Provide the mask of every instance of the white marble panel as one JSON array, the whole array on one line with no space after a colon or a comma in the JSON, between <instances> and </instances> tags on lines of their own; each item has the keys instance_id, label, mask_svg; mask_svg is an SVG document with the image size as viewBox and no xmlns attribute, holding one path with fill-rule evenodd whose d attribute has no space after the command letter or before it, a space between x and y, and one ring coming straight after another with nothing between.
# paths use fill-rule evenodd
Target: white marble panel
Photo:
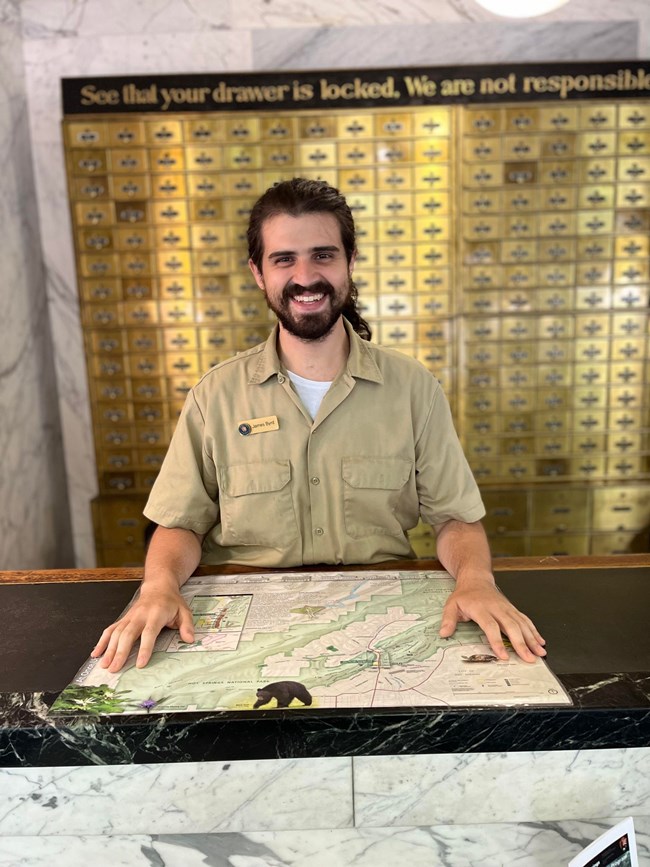
<instances>
[{"instance_id":1,"label":"white marble panel","mask_svg":"<svg viewBox=\"0 0 650 867\"><path fill-rule=\"evenodd\" d=\"M437 826L405 829L364 829L292 831L201 835L156 835L97 837L43 837L23 836L0 837L0 867L49 867L60 864L70 867L150 867L155 864L167 867L303 867L393 867L397 864L419 867L500 867L514 863L520 867L558 867L564 865L584 847L617 822L615 818L596 822L570 821L553 823ZM640 863L644 864L650 856L650 817L634 817Z\"/></svg>"},{"instance_id":2,"label":"white marble panel","mask_svg":"<svg viewBox=\"0 0 650 867\"><path fill-rule=\"evenodd\" d=\"M38 835L91 835L220 832L248 830L282 830L350 827L353 823L351 774L351 759L336 758L252 761L225 763L206 762L97 767L6 769L0 771L0 836L23 834Z\"/></svg>"},{"instance_id":3,"label":"white marble panel","mask_svg":"<svg viewBox=\"0 0 650 867\"><path fill-rule=\"evenodd\" d=\"M375 24L460 22L506 20L489 12L472 0L411 0L407 3L395 3L388 0L347 0L334 4L324 4L319 0L301 0L300 5L293 0L248 0L243 20L241 0L195 0L190 4L181 0L168 0L163 4L153 4L148 0L22 0L21 6L25 36L30 39L47 39L53 36L91 36L114 34L182 32L206 28L229 28L342 27ZM569 4L540 18L545 21L625 21L649 16L646 0L572 0Z\"/></svg>"},{"instance_id":4,"label":"white marble panel","mask_svg":"<svg viewBox=\"0 0 650 867\"><path fill-rule=\"evenodd\" d=\"M3 1L0 6L0 176L2 187L0 198L0 265L2 276L0 285L0 569L52 568L72 565L72 551L55 376L53 370L48 308L40 244L27 119L27 98L23 71L17 3Z\"/></svg>"},{"instance_id":5,"label":"white marble panel","mask_svg":"<svg viewBox=\"0 0 650 867\"><path fill-rule=\"evenodd\" d=\"M376 827L463 823L469 815L475 823L508 822L550 822L569 819L597 819L604 816L650 815L650 748L570 751L524 752L453 755L362 757L354 759L355 823L356 827Z\"/></svg>"},{"instance_id":6,"label":"white marble panel","mask_svg":"<svg viewBox=\"0 0 650 867\"><path fill-rule=\"evenodd\" d=\"M25 67L36 186L57 377L59 382L61 423L63 430L67 476L77 567L88 568L95 565L90 500L98 494L84 354L75 276L73 244L68 205L61 134L60 78L89 75L168 73L242 69L250 66L250 46L248 35L208 29L193 33L74 38L31 39L24 44Z\"/></svg>"},{"instance_id":7,"label":"white marble panel","mask_svg":"<svg viewBox=\"0 0 650 867\"><path fill-rule=\"evenodd\" d=\"M168 0L164 3L153 3L149 0L22 0L21 9L24 36L28 39L49 39L53 37L78 37L144 34L165 34L212 29L225 29L230 25L231 7L229 0L195 0L191 3L180 0Z\"/></svg>"},{"instance_id":8,"label":"white marble panel","mask_svg":"<svg viewBox=\"0 0 650 867\"><path fill-rule=\"evenodd\" d=\"M388 65L437 65L485 63L618 60L637 57L639 36L637 22L611 22L599 24L588 22L490 22L449 24L397 25L390 28L390 37L384 27L364 26L353 28L295 28L282 31L273 28L253 31L254 69L315 69L369 67Z\"/></svg>"},{"instance_id":9,"label":"white marble panel","mask_svg":"<svg viewBox=\"0 0 650 867\"><path fill-rule=\"evenodd\" d=\"M466 23L481 21L489 21L512 24L512 19L506 19L488 11L473 0L412 0L408 3L395 3L388 0L348 0L335 4L324 4L318 0L303 0L298 7L293 0L276 0L272 3L262 0L249 0L247 8L250 27L276 28L283 27L346 27L364 25L455 22ZM569 4L549 14L530 20L535 21L578 21L587 22L616 21L620 22L648 18L650 14L646 0L619 0L615 4L609 0L572 0ZM237 26L237 15L232 15L232 27ZM236 7L239 0L231 0Z\"/></svg>"}]
</instances>

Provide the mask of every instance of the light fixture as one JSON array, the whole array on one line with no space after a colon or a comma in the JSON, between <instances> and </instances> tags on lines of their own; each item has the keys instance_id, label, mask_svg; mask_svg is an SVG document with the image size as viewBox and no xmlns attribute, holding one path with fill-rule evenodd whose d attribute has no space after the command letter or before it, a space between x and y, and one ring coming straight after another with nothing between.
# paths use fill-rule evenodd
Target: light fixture
<instances>
[{"instance_id":1,"label":"light fixture","mask_svg":"<svg viewBox=\"0 0 650 867\"><path fill-rule=\"evenodd\" d=\"M546 14L557 9L566 4L570 0L475 0L478 4L494 14L505 17L520 18L525 18L534 17Z\"/></svg>"}]
</instances>

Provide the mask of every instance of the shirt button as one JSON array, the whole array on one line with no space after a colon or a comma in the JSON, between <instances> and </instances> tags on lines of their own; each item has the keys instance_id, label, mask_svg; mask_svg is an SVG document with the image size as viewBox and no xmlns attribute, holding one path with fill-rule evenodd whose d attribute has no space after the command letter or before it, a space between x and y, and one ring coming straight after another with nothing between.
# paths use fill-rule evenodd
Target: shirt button
<instances>
[{"instance_id":1,"label":"shirt button","mask_svg":"<svg viewBox=\"0 0 650 867\"><path fill-rule=\"evenodd\" d=\"M279 383L282 384L284 383L285 379L284 375L280 373L277 378Z\"/></svg>"},{"instance_id":2,"label":"shirt button","mask_svg":"<svg viewBox=\"0 0 650 867\"><path fill-rule=\"evenodd\" d=\"M312 477L311 479L311 483L314 485L319 485L320 483L320 479L317 477Z\"/></svg>"},{"instance_id":3,"label":"shirt button","mask_svg":"<svg viewBox=\"0 0 650 867\"><path fill-rule=\"evenodd\" d=\"M316 527L314 531L315 535L320 536L321 536L325 533L324 532L323 528L319 527Z\"/></svg>"}]
</instances>

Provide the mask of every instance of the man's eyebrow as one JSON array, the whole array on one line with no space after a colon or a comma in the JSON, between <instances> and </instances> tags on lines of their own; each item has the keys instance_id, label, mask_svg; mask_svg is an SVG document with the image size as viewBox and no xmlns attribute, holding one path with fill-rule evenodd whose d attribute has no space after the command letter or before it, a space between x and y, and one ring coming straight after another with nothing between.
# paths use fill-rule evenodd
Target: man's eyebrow
<instances>
[{"instance_id":1,"label":"man's eyebrow","mask_svg":"<svg viewBox=\"0 0 650 867\"><path fill-rule=\"evenodd\" d=\"M311 248L309 252L313 253L316 252L337 252L341 249L335 245L322 245ZM269 253L268 258L271 259L287 256L295 255L297 251L291 250L287 250L285 251L276 251Z\"/></svg>"}]
</instances>

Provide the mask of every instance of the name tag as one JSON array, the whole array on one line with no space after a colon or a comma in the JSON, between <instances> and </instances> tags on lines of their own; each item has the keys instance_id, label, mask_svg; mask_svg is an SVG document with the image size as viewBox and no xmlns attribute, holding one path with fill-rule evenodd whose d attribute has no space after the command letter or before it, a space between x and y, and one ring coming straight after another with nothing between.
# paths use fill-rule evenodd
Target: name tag
<instances>
[{"instance_id":1,"label":"name tag","mask_svg":"<svg viewBox=\"0 0 650 867\"><path fill-rule=\"evenodd\" d=\"M242 436L246 436L271 431L279 430L279 424L277 416L265 417L246 420L239 423L238 427L238 431Z\"/></svg>"}]
</instances>

